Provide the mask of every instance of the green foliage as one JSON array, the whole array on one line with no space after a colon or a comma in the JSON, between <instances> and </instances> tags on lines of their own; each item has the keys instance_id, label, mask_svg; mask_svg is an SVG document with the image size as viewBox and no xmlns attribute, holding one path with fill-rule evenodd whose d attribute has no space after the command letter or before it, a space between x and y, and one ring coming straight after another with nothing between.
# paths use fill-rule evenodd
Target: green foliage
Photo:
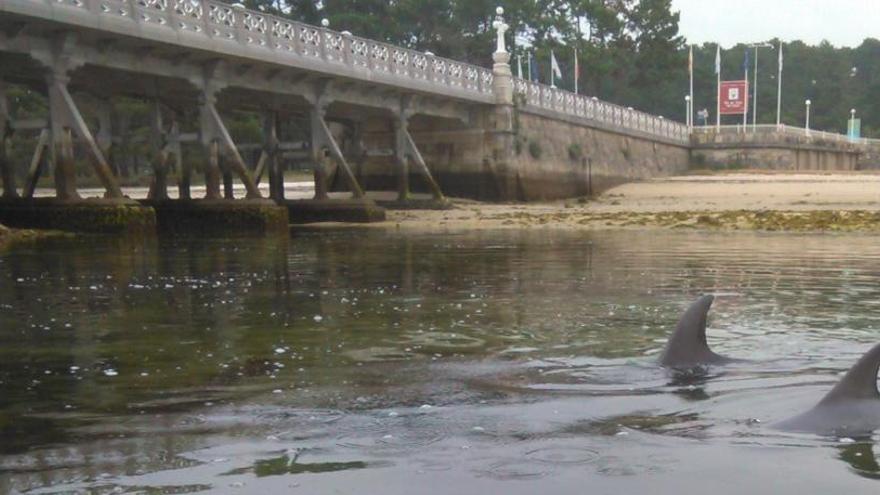
<instances>
[{"instance_id":1,"label":"green foliage","mask_svg":"<svg viewBox=\"0 0 880 495\"><path fill-rule=\"evenodd\" d=\"M542 154L542 148L539 142L535 140L530 140L528 146L528 150L531 157L535 159L539 159Z\"/></svg>"},{"instance_id":2,"label":"green foliage","mask_svg":"<svg viewBox=\"0 0 880 495\"><path fill-rule=\"evenodd\" d=\"M568 148L568 152L569 158L573 161L579 161L583 156L583 152L582 148L579 143L571 143Z\"/></svg>"}]
</instances>

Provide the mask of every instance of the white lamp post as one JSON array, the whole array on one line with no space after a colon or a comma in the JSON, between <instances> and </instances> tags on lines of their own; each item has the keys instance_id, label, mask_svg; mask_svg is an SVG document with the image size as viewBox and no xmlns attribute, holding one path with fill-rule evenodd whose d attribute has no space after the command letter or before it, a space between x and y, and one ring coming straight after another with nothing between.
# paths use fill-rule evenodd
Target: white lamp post
<instances>
[{"instance_id":1,"label":"white lamp post","mask_svg":"<svg viewBox=\"0 0 880 495\"><path fill-rule=\"evenodd\" d=\"M686 95L685 97L686 109L685 108L686 116L686 124L689 129L692 127L691 116L691 100L690 95Z\"/></svg>"},{"instance_id":2,"label":"white lamp post","mask_svg":"<svg viewBox=\"0 0 880 495\"><path fill-rule=\"evenodd\" d=\"M328 28L330 23L329 24L329 20L327 18L323 18L321 21L321 26L325 28Z\"/></svg>"},{"instance_id":3,"label":"white lamp post","mask_svg":"<svg viewBox=\"0 0 880 495\"><path fill-rule=\"evenodd\" d=\"M810 116L811 100L807 99L805 102L806 111L805 126L806 134L809 134L810 128Z\"/></svg>"}]
</instances>

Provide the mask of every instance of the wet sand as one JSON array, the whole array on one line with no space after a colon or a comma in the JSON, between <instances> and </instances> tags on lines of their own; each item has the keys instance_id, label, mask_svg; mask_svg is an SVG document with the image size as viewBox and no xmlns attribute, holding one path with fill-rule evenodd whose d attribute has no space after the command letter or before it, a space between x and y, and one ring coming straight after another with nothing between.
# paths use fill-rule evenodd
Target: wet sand
<instances>
[{"instance_id":1,"label":"wet sand","mask_svg":"<svg viewBox=\"0 0 880 495\"><path fill-rule=\"evenodd\" d=\"M867 173L795 174L738 173L732 174L679 176L625 184L612 189L590 200L585 198L542 203L518 204L487 204L463 200L454 200L455 209L443 211L388 211L388 221L400 228L433 229L538 228L586 229L609 228L643 228L650 227L749 230L844 231L880 231L880 175Z\"/></svg>"}]
</instances>

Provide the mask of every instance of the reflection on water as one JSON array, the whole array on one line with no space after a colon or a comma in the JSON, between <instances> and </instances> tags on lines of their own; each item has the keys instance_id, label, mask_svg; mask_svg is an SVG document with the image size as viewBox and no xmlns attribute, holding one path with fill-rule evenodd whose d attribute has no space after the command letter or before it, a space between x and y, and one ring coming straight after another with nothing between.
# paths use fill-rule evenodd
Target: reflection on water
<instances>
[{"instance_id":1,"label":"reflection on water","mask_svg":"<svg viewBox=\"0 0 880 495\"><path fill-rule=\"evenodd\" d=\"M785 467L796 481L777 493L825 486L862 488L879 475L872 439L830 439L778 434L763 424L810 407L860 354L880 337L880 245L873 236L604 232L481 232L419 235L371 230L295 234L290 240L193 239L134 244L119 240L57 240L0 256L0 491L191 491L240 489L265 493L297 486L312 492L358 493L381 482L384 493L498 491L500 481L505 492L532 493L537 485L551 483L561 492L578 491L586 479L601 492L672 491L679 481L675 473L696 471L692 483L715 481L731 465L755 466L748 480L731 476L731 481L760 487ZM717 353L750 360L689 375L670 375L653 364L680 312L698 293L716 293L708 339Z\"/></svg>"}]
</instances>

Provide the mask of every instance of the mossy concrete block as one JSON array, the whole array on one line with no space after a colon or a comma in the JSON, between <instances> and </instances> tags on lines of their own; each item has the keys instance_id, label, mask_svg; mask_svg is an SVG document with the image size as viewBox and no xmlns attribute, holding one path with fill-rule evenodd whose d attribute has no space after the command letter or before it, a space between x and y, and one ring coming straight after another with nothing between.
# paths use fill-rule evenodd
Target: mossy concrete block
<instances>
[{"instance_id":1,"label":"mossy concrete block","mask_svg":"<svg viewBox=\"0 0 880 495\"><path fill-rule=\"evenodd\" d=\"M156 217L153 210L130 200L91 199L71 201L52 198L33 198L29 199L8 199L0 200L0 223L10 227L25 229L44 229L86 233L153 235L156 229Z\"/></svg>"},{"instance_id":2,"label":"mossy concrete block","mask_svg":"<svg viewBox=\"0 0 880 495\"><path fill-rule=\"evenodd\" d=\"M385 209L377 205L374 201L367 199L339 199L311 200L290 200L283 203L286 207L292 224L300 224L326 222L341 222L364 223L380 222L386 219Z\"/></svg>"},{"instance_id":3,"label":"mossy concrete block","mask_svg":"<svg viewBox=\"0 0 880 495\"><path fill-rule=\"evenodd\" d=\"M286 234L288 230L288 209L269 200L166 200L162 201L144 200L142 204L150 206L155 210L159 234L225 236Z\"/></svg>"},{"instance_id":4,"label":"mossy concrete block","mask_svg":"<svg viewBox=\"0 0 880 495\"><path fill-rule=\"evenodd\" d=\"M452 209L453 205L451 201L445 198L439 200L431 198L428 199L414 198L402 200L377 200L376 203L382 207L389 210L445 210Z\"/></svg>"}]
</instances>

